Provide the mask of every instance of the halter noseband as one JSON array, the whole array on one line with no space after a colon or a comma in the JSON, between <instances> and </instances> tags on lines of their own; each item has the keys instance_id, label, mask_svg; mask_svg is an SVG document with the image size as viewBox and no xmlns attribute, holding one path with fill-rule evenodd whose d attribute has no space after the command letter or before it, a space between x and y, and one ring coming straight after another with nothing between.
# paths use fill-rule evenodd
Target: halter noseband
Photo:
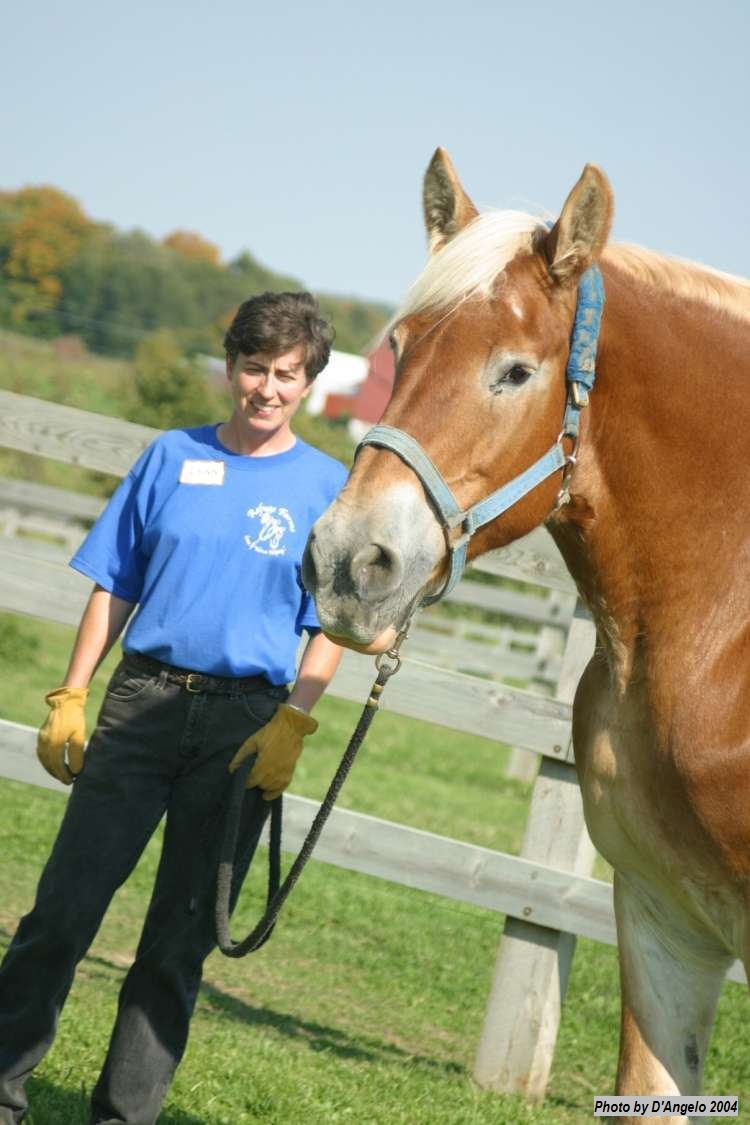
<instances>
[{"instance_id":1,"label":"halter noseband","mask_svg":"<svg viewBox=\"0 0 750 1125\"><path fill-rule=\"evenodd\" d=\"M604 299L604 286L599 268L593 265L581 277L566 371L567 402L561 431L551 449L527 469L485 499L464 510L460 508L451 490L437 468L415 439L400 429L386 425L375 425L360 441L357 451L367 444L393 451L414 471L437 510L446 538L450 559L450 569L447 581L440 592L422 599L421 605L433 604L449 592L458 582L465 567L469 540L478 529L501 515L556 471L564 470L562 485L556 501L556 508L569 500L568 479L576 462L581 411L586 405L595 380L595 363ZM573 440L573 450L566 455L562 444L565 436ZM451 538L454 531L461 531L457 537Z\"/></svg>"}]
</instances>

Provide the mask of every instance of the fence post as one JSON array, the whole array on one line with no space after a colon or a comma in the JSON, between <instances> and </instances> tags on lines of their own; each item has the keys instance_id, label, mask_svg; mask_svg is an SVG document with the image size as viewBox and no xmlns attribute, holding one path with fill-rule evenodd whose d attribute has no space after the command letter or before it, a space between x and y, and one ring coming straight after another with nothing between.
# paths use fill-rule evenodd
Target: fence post
<instances>
[{"instance_id":1,"label":"fence post","mask_svg":"<svg viewBox=\"0 0 750 1125\"><path fill-rule=\"evenodd\" d=\"M529 921L508 916L500 943L485 1019L475 1061L474 1076L479 1085L501 1092L520 1092L533 1102L543 1100L556 1043L562 1004L575 947L575 936L534 924L528 907ZM521 856L582 875L591 875L595 853L583 820L582 803L573 764L544 757L541 761L533 792ZM579 602L568 635L556 697L572 702L578 680L593 651L594 627Z\"/></svg>"},{"instance_id":2,"label":"fence post","mask_svg":"<svg viewBox=\"0 0 750 1125\"><path fill-rule=\"evenodd\" d=\"M537 775L539 764L538 754L514 746L510 752L506 773L507 778L527 783L533 782ZM567 641L566 632L557 626L542 625L539 631L536 651L540 658L560 657L564 652ZM555 694L561 699L560 686L561 678L564 674L564 668L561 666ZM571 627L569 622L567 633L568 637Z\"/></svg>"},{"instance_id":3,"label":"fence post","mask_svg":"<svg viewBox=\"0 0 750 1125\"><path fill-rule=\"evenodd\" d=\"M512 747L509 754L506 775L507 779L528 783L532 782L536 777L539 766L539 756L532 751L528 751L517 747Z\"/></svg>"}]
</instances>

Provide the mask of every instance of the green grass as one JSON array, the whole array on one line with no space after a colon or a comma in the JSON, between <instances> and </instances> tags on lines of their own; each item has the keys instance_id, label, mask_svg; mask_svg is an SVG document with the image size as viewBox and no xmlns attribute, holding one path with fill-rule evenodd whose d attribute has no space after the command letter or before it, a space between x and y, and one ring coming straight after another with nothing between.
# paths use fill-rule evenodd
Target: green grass
<instances>
[{"instance_id":1,"label":"green grass","mask_svg":"<svg viewBox=\"0 0 750 1125\"><path fill-rule=\"evenodd\" d=\"M242 961L209 958L188 1048L159 1125L313 1125L572 1125L592 1118L593 1095L612 1090L616 1061L619 1004L615 949L580 940L574 962L547 1098L541 1108L477 1090L470 1077L502 925L501 916L313 861L298 884L269 945ZM517 852L525 822L528 787L504 781L505 750L494 744L381 713L341 796L344 806L497 849ZM115 1011L117 992L136 943L158 857L159 838L152 840L133 876L117 895L92 950L82 964L60 1024L58 1040L30 1084L31 1125L78 1125L85 1120L85 1097L98 1076ZM64 807L64 796L17 783L0 782L3 812L0 827L0 946L5 947L21 913L32 904L35 884ZM5 662L0 651L0 715L36 725L43 715L42 693L59 681L73 635L70 629L0 616L0 640L13 622ZM725 987L705 1078L709 1091L750 1096L750 1065L745 1043L746 998L741 987ZM320 705L321 728L301 761L293 788L299 794L320 797L358 714L358 707L328 698ZM232 926L236 937L248 931L261 905L265 856L260 853ZM101 673L91 699L92 722L105 677Z\"/></svg>"}]
</instances>

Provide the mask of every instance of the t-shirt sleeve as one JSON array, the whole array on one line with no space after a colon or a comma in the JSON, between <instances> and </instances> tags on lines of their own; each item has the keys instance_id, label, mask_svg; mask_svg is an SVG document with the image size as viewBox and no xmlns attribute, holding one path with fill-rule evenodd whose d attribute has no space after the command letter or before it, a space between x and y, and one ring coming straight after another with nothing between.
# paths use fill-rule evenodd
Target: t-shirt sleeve
<instances>
[{"instance_id":1,"label":"t-shirt sleeve","mask_svg":"<svg viewBox=\"0 0 750 1125\"><path fill-rule=\"evenodd\" d=\"M304 591L301 601L296 623L296 632L299 636L303 629L319 631L320 627L312 597Z\"/></svg>"},{"instance_id":2,"label":"t-shirt sleeve","mask_svg":"<svg viewBox=\"0 0 750 1125\"><path fill-rule=\"evenodd\" d=\"M144 452L118 487L101 515L70 562L71 567L88 577L114 595L132 603L138 603L142 590L147 559L143 551L143 538L150 488L156 469L156 448L154 444Z\"/></svg>"}]
</instances>

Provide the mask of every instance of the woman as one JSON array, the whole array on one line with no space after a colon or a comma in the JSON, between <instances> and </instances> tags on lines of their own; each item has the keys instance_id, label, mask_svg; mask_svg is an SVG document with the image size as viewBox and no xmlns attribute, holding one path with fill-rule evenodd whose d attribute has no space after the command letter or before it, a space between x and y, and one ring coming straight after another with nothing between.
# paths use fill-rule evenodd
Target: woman
<instances>
[{"instance_id":1,"label":"woman","mask_svg":"<svg viewBox=\"0 0 750 1125\"><path fill-rule=\"evenodd\" d=\"M256 846L269 803L288 786L306 736L318 727L309 713L336 670L341 651L320 633L311 601L300 583L300 561L309 529L338 492L346 475L343 466L295 437L290 422L330 354L332 332L309 293L267 293L243 303L224 339L233 409L224 424L166 432L147 449L124 480L70 564L96 583L80 625L63 685L47 695L50 714L39 735L38 756L49 773L74 786L58 836L40 881L35 907L21 922L0 970L0 1123L16 1125L26 1114L25 1080L53 1042L56 1023L78 963L92 942L116 888L128 877L165 811L166 827L158 875L134 962L124 981L109 1051L91 1100L91 1125L147 1125L155 1120L185 1046L205 958L215 945L213 906L223 810L232 773L249 754L257 755L250 774L237 867L241 884ZM84 706L91 677L129 620L121 661L114 673L85 756ZM295 678L295 655L303 628L310 634Z\"/></svg>"}]
</instances>

